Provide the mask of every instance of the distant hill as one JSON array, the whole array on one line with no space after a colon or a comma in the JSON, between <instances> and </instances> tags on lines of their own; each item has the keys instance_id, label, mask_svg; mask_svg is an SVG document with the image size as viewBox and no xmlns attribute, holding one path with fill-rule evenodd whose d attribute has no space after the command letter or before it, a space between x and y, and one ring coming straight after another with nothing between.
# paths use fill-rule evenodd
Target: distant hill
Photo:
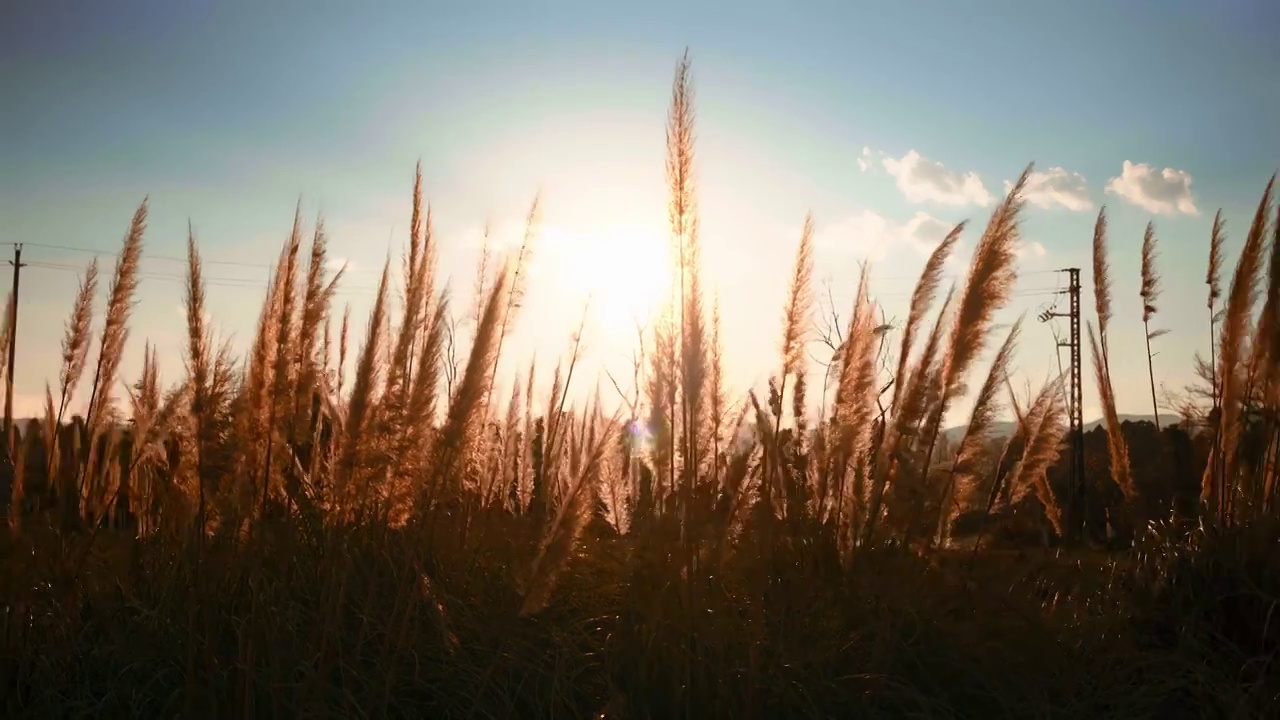
<instances>
[{"instance_id":1,"label":"distant hill","mask_svg":"<svg viewBox=\"0 0 1280 720\"><path fill-rule=\"evenodd\" d=\"M1004 421L996 423L993 427L992 436L998 438L1007 437L1013 433L1015 426L1015 421ZM960 442L967 428L966 424L945 429L943 434L950 442ZM1150 421L1152 416L1141 414L1120 414L1119 419L1121 423L1128 421ZM1165 427L1180 422L1181 418L1177 415L1163 413L1160 417L1161 426ZM1100 418L1086 423L1083 430L1087 433L1102 424L1104 420Z\"/></svg>"}]
</instances>

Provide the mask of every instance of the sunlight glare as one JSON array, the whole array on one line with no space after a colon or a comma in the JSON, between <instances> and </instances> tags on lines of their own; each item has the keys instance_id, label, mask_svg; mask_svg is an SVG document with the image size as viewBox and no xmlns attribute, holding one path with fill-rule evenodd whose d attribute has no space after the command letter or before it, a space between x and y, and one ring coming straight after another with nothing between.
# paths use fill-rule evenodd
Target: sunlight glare
<instances>
[{"instance_id":1,"label":"sunlight glare","mask_svg":"<svg viewBox=\"0 0 1280 720\"><path fill-rule=\"evenodd\" d=\"M558 266L555 274L573 290L591 298L591 314L612 333L633 333L636 322L645 327L659 309L669 286L667 236L661 225L651 227L618 224L581 232L546 229L548 243L556 245Z\"/></svg>"}]
</instances>

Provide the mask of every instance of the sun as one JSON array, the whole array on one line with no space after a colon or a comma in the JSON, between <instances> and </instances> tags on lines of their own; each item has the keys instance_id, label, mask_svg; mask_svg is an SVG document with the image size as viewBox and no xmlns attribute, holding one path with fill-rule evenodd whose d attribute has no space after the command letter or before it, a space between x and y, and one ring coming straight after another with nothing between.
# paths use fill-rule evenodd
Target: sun
<instances>
[{"instance_id":1,"label":"sun","mask_svg":"<svg viewBox=\"0 0 1280 720\"><path fill-rule=\"evenodd\" d=\"M661 307L671 286L668 259L668 240L661 225L615 224L572 232L563 230L555 231L560 280L590 299L590 314L612 333L633 333L637 323L646 327Z\"/></svg>"}]
</instances>

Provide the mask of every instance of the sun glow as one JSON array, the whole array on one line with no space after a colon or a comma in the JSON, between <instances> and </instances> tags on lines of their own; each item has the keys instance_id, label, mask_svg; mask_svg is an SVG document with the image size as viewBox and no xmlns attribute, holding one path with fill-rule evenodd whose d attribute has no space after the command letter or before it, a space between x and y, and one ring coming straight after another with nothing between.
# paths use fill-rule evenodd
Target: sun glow
<instances>
[{"instance_id":1,"label":"sun glow","mask_svg":"<svg viewBox=\"0 0 1280 720\"><path fill-rule=\"evenodd\" d=\"M623 225L619 224L576 232L549 228L545 232L546 241L556 248L556 278L590 301L590 314L612 333L633 334L636 322L645 327L660 308L670 287L667 236L661 226Z\"/></svg>"}]
</instances>

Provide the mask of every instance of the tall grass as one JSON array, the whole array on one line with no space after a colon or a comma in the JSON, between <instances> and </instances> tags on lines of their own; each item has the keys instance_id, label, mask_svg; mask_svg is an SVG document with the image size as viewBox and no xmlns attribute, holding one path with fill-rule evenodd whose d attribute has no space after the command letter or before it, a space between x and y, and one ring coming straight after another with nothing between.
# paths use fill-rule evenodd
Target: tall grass
<instances>
[{"instance_id":1,"label":"tall grass","mask_svg":"<svg viewBox=\"0 0 1280 720\"><path fill-rule=\"evenodd\" d=\"M147 202L133 216L111 281L88 405L64 425L89 350L97 265L88 266L67 321L57 398L49 389L45 421L25 431L1 578L3 705L8 716L133 715L532 717L1157 717L1199 701L1239 712L1265 709L1275 676L1254 669L1268 646L1245 659L1145 636L1130 615L1170 607L1170 577L1202 577L1174 562L1226 544L1163 538L1165 565L1092 554L1062 511L1059 458L1066 431L1061 377L1019 403L1009 381L1022 322L1000 331L994 319L1012 303L1027 168L988 218L963 277L935 310L945 268L969 226L958 223L927 258L901 329L886 324L876 299L875 268L863 266L820 398L809 385L808 327L813 318L814 218L806 218L782 303L778 372L762 390L727 388L719 302L710 303L701 272L691 61L679 60L666 124L672 295L636 350L631 394L611 418L597 395L585 406L574 402L585 324L553 367L550 393L535 394L536 361L517 378L499 377L504 340L518 321L542 206L535 195L520 248L503 257L486 250L477 279L471 346L458 359L452 297L437 276L437 241L419 167L413 179L408 246L398 279L389 256L355 357L349 312L332 307L342 273L326 276L327 231L318 219L305 258L301 215L295 210L245 358L233 358L211 331L196 233L188 232L184 376L166 389L150 345L124 411L112 403L143 251ZM1206 525L1260 528L1273 519L1280 392L1280 259L1267 188L1230 286L1215 360L1213 450L1203 476ZM1096 494L1108 515L1134 529L1147 519L1111 384L1107 342L1112 316L1104 211L1093 235L1096 326L1089 325L1095 377L1104 412L1109 475L1123 499ZM987 546L1018 521L1033 525L1071 555L1014 561ZM968 565L958 570L951 547L966 516L982 518ZM1154 231L1143 248L1144 329L1155 310ZM943 448L943 420L964 402L971 412L957 448ZM1010 438L994 435L1005 389L1016 423ZM1263 313L1252 316L1267 250L1271 251ZM1220 265L1222 224L1215 220L1211 256ZM1209 271L1211 314L1217 297L1216 270Z\"/></svg>"}]
</instances>

